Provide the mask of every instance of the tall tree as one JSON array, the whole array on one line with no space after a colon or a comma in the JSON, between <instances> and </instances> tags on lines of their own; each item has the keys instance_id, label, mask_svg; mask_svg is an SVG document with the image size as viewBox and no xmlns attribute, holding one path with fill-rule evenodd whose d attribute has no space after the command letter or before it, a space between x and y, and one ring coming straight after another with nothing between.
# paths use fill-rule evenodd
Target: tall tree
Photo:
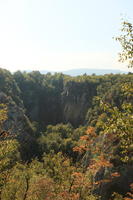
<instances>
[{"instance_id":1,"label":"tall tree","mask_svg":"<svg viewBox=\"0 0 133 200\"><path fill-rule=\"evenodd\" d=\"M127 61L128 63L128 67L133 67L133 27L132 23L126 22L128 21L124 21L122 22L121 35L118 37L116 37L116 40L120 42L122 48L122 52L120 53L119 54L119 59L120 57L119 61L123 62Z\"/></svg>"}]
</instances>

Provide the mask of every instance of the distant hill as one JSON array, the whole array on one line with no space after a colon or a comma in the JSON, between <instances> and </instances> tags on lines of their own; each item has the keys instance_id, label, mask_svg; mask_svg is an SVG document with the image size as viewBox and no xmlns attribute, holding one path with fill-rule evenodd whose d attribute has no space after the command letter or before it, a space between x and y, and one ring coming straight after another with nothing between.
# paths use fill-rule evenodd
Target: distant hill
<instances>
[{"instance_id":1,"label":"distant hill","mask_svg":"<svg viewBox=\"0 0 133 200\"><path fill-rule=\"evenodd\" d=\"M117 74L124 73L122 71L118 70L104 69L94 69L90 68L92 69L75 69L64 71L62 72L65 74L73 76L84 75L82 74L92 75L93 74L98 75L111 74L109 73Z\"/></svg>"},{"instance_id":2,"label":"distant hill","mask_svg":"<svg viewBox=\"0 0 133 200\"><path fill-rule=\"evenodd\" d=\"M81 68L77 69L73 69L64 71L58 71L60 73L61 73L72 76L77 76L85 74L90 75L94 74L97 75L112 74L110 73L115 74L127 73L125 72L120 70L110 69L97 69L89 68L91 69L85 68ZM43 74L51 73L52 74L56 73L57 71L40 70L40 73ZM32 72L32 70L26 70L26 72Z\"/></svg>"}]
</instances>

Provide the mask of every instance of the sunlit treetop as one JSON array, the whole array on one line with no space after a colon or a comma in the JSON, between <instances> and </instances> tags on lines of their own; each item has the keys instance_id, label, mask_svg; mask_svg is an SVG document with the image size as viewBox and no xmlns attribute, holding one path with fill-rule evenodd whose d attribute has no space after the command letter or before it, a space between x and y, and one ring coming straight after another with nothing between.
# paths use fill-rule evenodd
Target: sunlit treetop
<instances>
[{"instance_id":1,"label":"sunlit treetop","mask_svg":"<svg viewBox=\"0 0 133 200\"><path fill-rule=\"evenodd\" d=\"M120 42L122 48L122 52L120 53L119 54L119 60L120 62L124 62L127 61L128 65L128 67L132 68L133 66L133 25L130 23L126 21L124 21L122 22L121 35L118 37L116 37L116 40Z\"/></svg>"}]
</instances>

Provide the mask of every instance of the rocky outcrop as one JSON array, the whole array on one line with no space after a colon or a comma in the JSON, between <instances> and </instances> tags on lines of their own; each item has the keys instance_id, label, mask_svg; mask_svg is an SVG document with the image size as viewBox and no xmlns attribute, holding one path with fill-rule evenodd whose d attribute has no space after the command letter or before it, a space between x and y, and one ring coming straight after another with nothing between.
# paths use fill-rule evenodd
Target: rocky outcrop
<instances>
[{"instance_id":1,"label":"rocky outcrop","mask_svg":"<svg viewBox=\"0 0 133 200\"><path fill-rule=\"evenodd\" d=\"M64 122L69 122L73 124L75 126L77 126L84 123L86 114L89 108L90 106L91 108L92 100L93 96L96 95L96 86L94 83L93 85L89 82L82 82L70 81L65 84L62 94L62 106L63 118Z\"/></svg>"},{"instance_id":2,"label":"rocky outcrop","mask_svg":"<svg viewBox=\"0 0 133 200\"><path fill-rule=\"evenodd\" d=\"M130 187L129 187L133 182L133 167L131 166L123 166L123 170L122 168L121 173L119 177L114 177L111 181L106 183L102 183L94 192L95 193L97 193L97 195L101 196L101 200L109 200L111 197L113 193L118 193L124 195L125 195L130 191ZM104 171L106 170L102 170L97 173L96 177L97 181L99 178L99 180L104 179Z\"/></svg>"}]
</instances>

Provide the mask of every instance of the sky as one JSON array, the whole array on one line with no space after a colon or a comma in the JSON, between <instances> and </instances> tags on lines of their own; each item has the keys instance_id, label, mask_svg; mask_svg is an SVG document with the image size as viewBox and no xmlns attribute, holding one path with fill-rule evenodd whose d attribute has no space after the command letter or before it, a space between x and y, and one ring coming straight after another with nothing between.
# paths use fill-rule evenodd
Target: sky
<instances>
[{"instance_id":1,"label":"sky","mask_svg":"<svg viewBox=\"0 0 133 200\"><path fill-rule=\"evenodd\" d=\"M99 68L128 70L126 64L118 63L118 52L120 52L120 46L113 38L120 34L120 27L122 17L129 20L132 24L133 20L133 0L0 0L0 67L5 68L11 71L22 70L38 70L61 71L79 68Z\"/></svg>"}]
</instances>

